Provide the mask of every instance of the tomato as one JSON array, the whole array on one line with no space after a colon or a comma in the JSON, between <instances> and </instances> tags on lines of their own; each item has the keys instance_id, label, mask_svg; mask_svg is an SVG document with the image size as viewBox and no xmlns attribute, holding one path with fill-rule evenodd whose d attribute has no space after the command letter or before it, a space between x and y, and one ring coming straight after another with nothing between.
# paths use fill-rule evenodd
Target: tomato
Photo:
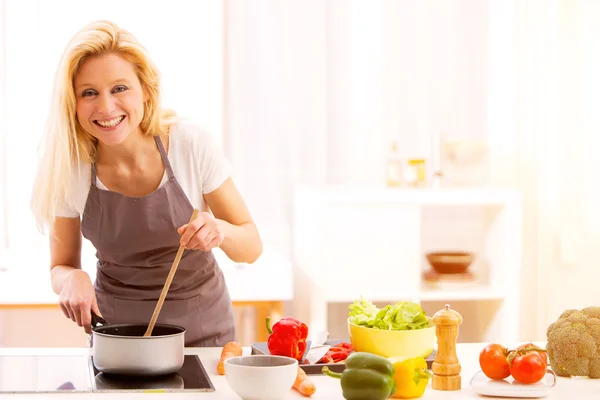
<instances>
[{"instance_id":1,"label":"tomato","mask_svg":"<svg viewBox=\"0 0 600 400\"><path fill-rule=\"evenodd\" d=\"M524 384L532 384L538 382L545 376L547 368L546 358L541 356L539 352L535 351L530 351L523 354L517 354L515 358L510 361L510 373L515 380Z\"/></svg>"},{"instance_id":2,"label":"tomato","mask_svg":"<svg viewBox=\"0 0 600 400\"><path fill-rule=\"evenodd\" d=\"M483 372L488 378L496 380L501 380L510 376L510 368L506 357L508 352L506 348L499 344L488 344L481 350L479 358L480 366Z\"/></svg>"},{"instance_id":3,"label":"tomato","mask_svg":"<svg viewBox=\"0 0 600 400\"><path fill-rule=\"evenodd\" d=\"M547 354L545 351L539 351L531 350L539 354L543 361L544 361L546 365L547 367L549 363L548 359ZM531 349L539 348L532 343L528 343L522 345L517 348L517 351L522 350L528 347L533 348Z\"/></svg>"}]
</instances>

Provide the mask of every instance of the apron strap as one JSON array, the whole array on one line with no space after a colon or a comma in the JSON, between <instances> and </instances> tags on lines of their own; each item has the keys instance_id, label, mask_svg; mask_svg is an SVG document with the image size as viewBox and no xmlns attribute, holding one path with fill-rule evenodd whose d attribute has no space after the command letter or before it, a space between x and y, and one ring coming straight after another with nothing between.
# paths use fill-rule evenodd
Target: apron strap
<instances>
[{"instance_id":1,"label":"apron strap","mask_svg":"<svg viewBox=\"0 0 600 400\"><path fill-rule=\"evenodd\" d=\"M159 136L155 134L154 138L158 148L164 165L168 175L168 178L171 179L174 177L174 174L170 163L165 149L161 140Z\"/></svg>"},{"instance_id":2,"label":"apron strap","mask_svg":"<svg viewBox=\"0 0 600 400\"><path fill-rule=\"evenodd\" d=\"M92 163L91 168L91 185L95 187L96 187L97 176L96 167L96 163Z\"/></svg>"}]
</instances>

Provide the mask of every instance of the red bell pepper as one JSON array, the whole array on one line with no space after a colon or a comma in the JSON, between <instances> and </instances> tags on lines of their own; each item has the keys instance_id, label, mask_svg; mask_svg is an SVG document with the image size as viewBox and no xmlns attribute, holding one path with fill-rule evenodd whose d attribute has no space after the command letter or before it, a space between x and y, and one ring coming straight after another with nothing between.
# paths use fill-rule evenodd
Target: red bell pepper
<instances>
[{"instance_id":1,"label":"red bell pepper","mask_svg":"<svg viewBox=\"0 0 600 400\"><path fill-rule=\"evenodd\" d=\"M270 335L267 343L270 354L290 357L300 361L303 357L306 350L306 341L308 334L308 328L306 324L292 317L285 317L276 322L272 327L268 326L271 318L267 317L266 323L268 331Z\"/></svg>"}]
</instances>

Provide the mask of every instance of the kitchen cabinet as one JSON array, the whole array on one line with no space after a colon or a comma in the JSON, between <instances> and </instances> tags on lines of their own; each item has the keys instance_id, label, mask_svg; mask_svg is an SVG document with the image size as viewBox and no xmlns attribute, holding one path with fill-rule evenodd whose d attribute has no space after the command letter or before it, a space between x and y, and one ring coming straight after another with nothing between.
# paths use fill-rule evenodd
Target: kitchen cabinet
<instances>
[{"instance_id":1,"label":"kitchen cabinet","mask_svg":"<svg viewBox=\"0 0 600 400\"><path fill-rule=\"evenodd\" d=\"M459 341L519 341L518 313L521 260L521 200L518 191L502 188L433 188L313 187L299 186L294 191L292 256L295 267L295 295L293 305L295 315L310 323L313 329L326 329L334 336L346 335L347 306L362 296L379 306L407 299L419 302L430 316L448 302L464 316ZM470 284L434 287L423 278L423 273L429 269L424 253L434 250L467 250L476 253L476 259L470 269L476 277Z\"/></svg>"},{"instance_id":2,"label":"kitchen cabinet","mask_svg":"<svg viewBox=\"0 0 600 400\"><path fill-rule=\"evenodd\" d=\"M87 345L87 336L82 329L63 315L57 303L59 297L51 290L49 274L30 271L25 269L0 272L0 347L74 347ZM258 341L266 341L268 336L264 319L268 316L277 321L283 314L285 304L293 299L293 277L291 261L285 258L275 249L266 244L263 253L254 264L234 263L219 248L213 251L226 279L235 312L239 340L245 345ZM94 270L86 270L90 275L94 280ZM44 262L39 261L33 265L48 265ZM88 261L87 265L94 265Z\"/></svg>"},{"instance_id":3,"label":"kitchen cabinet","mask_svg":"<svg viewBox=\"0 0 600 400\"><path fill-rule=\"evenodd\" d=\"M87 334L73 322L65 317L57 304L12 304L10 305L0 305L0 347L87 347ZM268 336L265 326L265 320L268 315L275 320L282 317L282 302L278 301L233 301L238 339L244 345L249 345L257 341L266 341Z\"/></svg>"}]
</instances>

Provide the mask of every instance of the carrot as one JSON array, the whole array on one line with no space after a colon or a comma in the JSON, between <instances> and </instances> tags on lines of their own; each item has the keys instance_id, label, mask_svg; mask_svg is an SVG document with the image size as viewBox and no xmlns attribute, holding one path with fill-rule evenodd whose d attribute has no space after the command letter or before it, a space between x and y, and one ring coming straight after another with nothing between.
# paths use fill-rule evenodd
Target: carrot
<instances>
[{"instance_id":1,"label":"carrot","mask_svg":"<svg viewBox=\"0 0 600 400\"><path fill-rule=\"evenodd\" d=\"M234 341L226 343L223 347L217 369L218 374L223 375L225 374L225 370L224 363L227 359L238 356L242 356L242 347L240 343Z\"/></svg>"},{"instance_id":2,"label":"carrot","mask_svg":"<svg viewBox=\"0 0 600 400\"><path fill-rule=\"evenodd\" d=\"M316 388L314 384L308 377L304 370L298 366L298 372L297 377L293 385L293 388L303 395L309 397L316 392Z\"/></svg>"}]
</instances>

